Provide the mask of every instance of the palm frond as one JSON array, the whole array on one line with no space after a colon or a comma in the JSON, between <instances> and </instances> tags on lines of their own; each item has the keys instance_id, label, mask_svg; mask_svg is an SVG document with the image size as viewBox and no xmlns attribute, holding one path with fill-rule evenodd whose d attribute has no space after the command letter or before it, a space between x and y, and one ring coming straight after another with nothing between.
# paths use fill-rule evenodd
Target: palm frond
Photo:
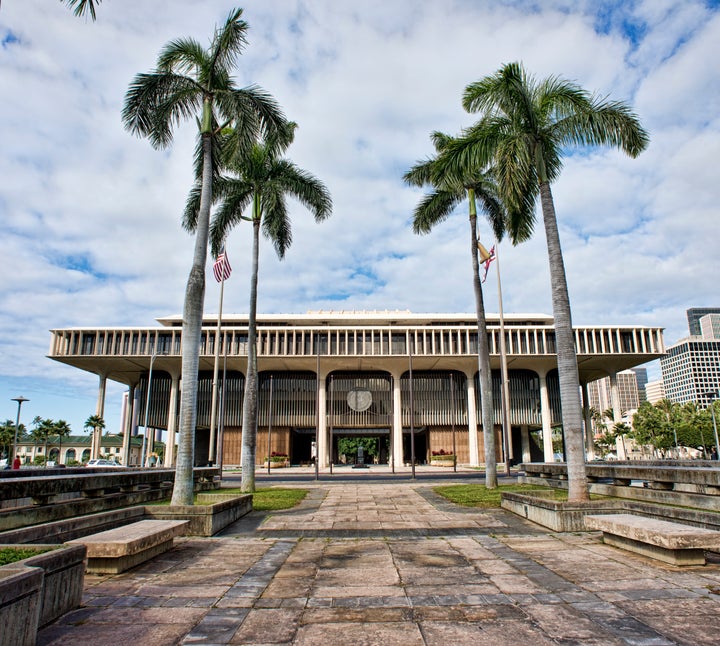
<instances>
[{"instance_id":1,"label":"palm frond","mask_svg":"<svg viewBox=\"0 0 720 646\"><path fill-rule=\"evenodd\" d=\"M242 221L244 212L252 200L254 187L241 179L233 178L223 178L218 181L217 196L221 203L215 213L210 226L210 237L212 253L216 255L229 232Z\"/></svg>"},{"instance_id":2,"label":"palm frond","mask_svg":"<svg viewBox=\"0 0 720 646\"><path fill-rule=\"evenodd\" d=\"M172 41L163 47L158 57L157 72L162 73L172 73L182 75L186 75L194 73L197 79L199 71L209 66L209 61L206 53L200 44L196 40L189 38L184 38Z\"/></svg>"},{"instance_id":3,"label":"palm frond","mask_svg":"<svg viewBox=\"0 0 720 646\"><path fill-rule=\"evenodd\" d=\"M451 214L456 206L463 200L465 196L464 192L433 191L422 197L413 214L413 231L417 234L425 234L430 232L433 227L447 219Z\"/></svg>"},{"instance_id":4,"label":"palm frond","mask_svg":"<svg viewBox=\"0 0 720 646\"><path fill-rule=\"evenodd\" d=\"M301 169L288 160L276 160L273 165L270 176L272 181L276 183L282 194L289 194L300 202L313 213L315 220L319 222L330 216L332 212L332 199L329 191L323 183L309 172Z\"/></svg>"},{"instance_id":5,"label":"palm frond","mask_svg":"<svg viewBox=\"0 0 720 646\"><path fill-rule=\"evenodd\" d=\"M232 67L236 59L247 43L246 36L249 24L241 19L243 8L235 8L228 16L223 26L216 30L209 50L210 68L213 76L218 72L225 71Z\"/></svg>"},{"instance_id":6,"label":"palm frond","mask_svg":"<svg viewBox=\"0 0 720 646\"><path fill-rule=\"evenodd\" d=\"M76 17L84 16L88 12L94 22L96 19L96 6L101 4L103 0L64 0L65 4L70 8L75 10L73 12Z\"/></svg>"},{"instance_id":7,"label":"palm frond","mask_svg":"<svg viewBox=\"0 0 720 646\"><path fill-rule=\"evenodd\" d=\"M164 148L172 142L172 126L189 117L198 113L202 103L202 89L191 78L167 73L137 74L126 93L122 114L123 126L134 134L147 137L155 148Z\"/></svg>"},{"instance_id":8,"label":"palm frond","mask_svg":"<svg viewBox=\"0 0 720 646\"><path fill-rule=\"evenodd\" d=\"M262 223L263 234L273 245L279 258L284 258L286 252L292 243L291 223L288 214L286 201L282 192L277 190L272 190L271 185L264 185L261 200L263 214Z\"/></svg>"}]
</instances>

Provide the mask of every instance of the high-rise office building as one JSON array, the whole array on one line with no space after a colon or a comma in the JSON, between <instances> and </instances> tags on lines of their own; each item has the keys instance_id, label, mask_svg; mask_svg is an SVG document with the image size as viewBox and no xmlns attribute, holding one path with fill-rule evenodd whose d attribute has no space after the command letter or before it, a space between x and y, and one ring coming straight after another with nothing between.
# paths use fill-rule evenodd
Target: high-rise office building
<instances>
[{"instance_id":1,"label":"high-rise office building","mask_svg":"<svg viewBox=\"0 0 720 646\"><path fill-rule=\"evenodd\" d=\"M619 412L620 417L626 417L629 412L637 409L641 402L636 370L626 370L617 373L617 381ZM606 377L588 384L589 405L601 413L613 408L610 377ZM647 382L647 373L644 368L644 381Z\"/></svg>"},{"instance_id":2,"label":"high-rise office building","mask_svg":"<svg viewBox=\"0 0 720 646\"><path fill-rule=\"evenodd\" d=\"M699 319L702 337L708 339L720 339L720 314L707 314Z\"/></svg>"},{"instance_id":3,"label":"high-rise office building","mask_svg":"<svg viewBox=\"0 0 720 646\"><path fill-rule=\"evenodd\" d=\"M691 308L686 311L690 336L702 336L700 320L703 317L710 314L720 314L720 308Z\"/></svg>"},{"instance_id":4,"label":"high-rise office building","mask_svg":"<svg viewBox=\"0 0 720 646\"><path fill-rule=\"evenodd\" d=\"M655 404L659 401L665 398L665 392L663 380L659 379L654 381L648 382L645 387L647 401L652 404Z\"/></svg>"},{"instance_id":5,"label":"high-rise office building","mask_svg":"<svg viewBox=\"0 0 720 646\"><path fill-rule=\"evenodd\" d=\"M647 400L646 387L648 383L648 378L647 369L642 367L639 367L630 369L636 374L637 389L639 405Z\"/></svg>"},{"instance_id":6,"label":"high-rise office building","mask_svg":"<svg viewBox=\"0 0 720 646\"><path fill-rule=\"evenodd\" d=\"M697 336L692 336L681 340L667 349L667 353L660 361L666 397L672 401L680 403L697 402L703 407L708 405L717 395L720 385L720 340L707 339Z\"/></svg>"}]
</instances>

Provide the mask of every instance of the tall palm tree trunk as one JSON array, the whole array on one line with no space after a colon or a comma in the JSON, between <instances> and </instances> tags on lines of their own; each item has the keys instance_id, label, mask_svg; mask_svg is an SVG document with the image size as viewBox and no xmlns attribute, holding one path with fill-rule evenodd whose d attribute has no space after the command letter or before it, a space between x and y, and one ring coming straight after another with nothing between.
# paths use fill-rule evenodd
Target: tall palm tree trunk
<instances>
[{"instance_id":1,"label":"tall palm tree trunk","mask_svg":"<svg viewBox=\"0 0 720 646\"><path fill-rule=\"evenodd\" d=\"M176 472L171 504L176 505L193 505L193 475L195 434L197 411L197 385L199 365L199 352L204 304L205 278L205 268L208 244L210 211L212 199L212 134L204 129L202 136L203 163L201 197L197 223L193 262L186 288L183 316L182 337L182 388ZM206 110L210 109L206 101Z\"/></svg>"},{"instance_id":2,"label":"tall palm tree trunk","mask_svg":"<svg viewBox=\"0 0 720 646\"><path fill-rule=\"evenodd\" d=\"M243 404L242 447L242 468L241 491L251 493L255 491L255 467L258 421L257 403L258 397L257 353L256 340L257 336L256 325L257 295L260 220L259 213L259 199L257 194L254 199L254 214L258 213L257 217L253 217L253 234L252 267L250 293L250 308L248 326L248 361Z\"/></svg>"},{"instance_id":3,"label":"tall palm tree trunk","mask_svg":"<svg viewBox=\"0 0 720 646\"><path fill-rule=\"evenodd\" d=\"M474 189L468 189L469 205L469 215L471 231L471 249L473 276L473 283L475 296L478 333L478 360L481 402L481 412L483 432L486 481L486 487L490 489L497 488L497 466L494 425L494 417L488 340L487 335L487 328L483 296L479 273L477 226L477 213ZM469 428L471 433L476 420L469 420Z\"/></svg>"},{"instance_id":4,"label":"tall palm tree trunk","mask_svg":"<svg viewBox=\"0 0 720 646\"><path fill-rule=\"evenodd\" d=\"M568 474L568 500L573 501L582 501L589 500L587 485L582 423L578 368L565 270L561 249L553 198L549 182L544 181L540 183L541 202L547 243L552 293L552 297L563 426Z\"/></svg>"}]
</instances>

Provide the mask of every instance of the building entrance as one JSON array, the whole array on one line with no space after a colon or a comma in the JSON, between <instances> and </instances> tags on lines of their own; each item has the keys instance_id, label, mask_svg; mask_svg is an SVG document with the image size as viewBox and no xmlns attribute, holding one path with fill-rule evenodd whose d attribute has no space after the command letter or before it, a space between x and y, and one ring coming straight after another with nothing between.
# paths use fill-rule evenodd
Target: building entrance
<instances>
[{"instance_id":1,"label":"building entrance","mask_svg":"<svg viewBox=\"0 0 720 646\"><path fill-rule=\"evenodd\" d=\"M351 465L359 463L361 459L364 464L388 464L390 452L390 434L389 429L360 429L349 432L345 429L333 430L331 456L333 464L338 465L347 464Z\"/></svg>"}]
</instances>

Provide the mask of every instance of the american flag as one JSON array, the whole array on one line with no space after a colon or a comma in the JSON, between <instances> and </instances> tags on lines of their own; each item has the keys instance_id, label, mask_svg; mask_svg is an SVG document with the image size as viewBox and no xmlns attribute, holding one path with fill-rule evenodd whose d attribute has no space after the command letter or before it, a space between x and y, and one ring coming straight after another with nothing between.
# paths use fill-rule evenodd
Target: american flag
<instances>
[{"instance_id":1,"label":"american flag","mask_svg":"<svg viewBox=\"0 0 720 646\"><path fill-rule=\"evenodd\" d=\"M230 277L232 269L225 251L224 248L218 255L213 265L213 271L217 282L222 282Z\"/></svg>"}]
</instances>

